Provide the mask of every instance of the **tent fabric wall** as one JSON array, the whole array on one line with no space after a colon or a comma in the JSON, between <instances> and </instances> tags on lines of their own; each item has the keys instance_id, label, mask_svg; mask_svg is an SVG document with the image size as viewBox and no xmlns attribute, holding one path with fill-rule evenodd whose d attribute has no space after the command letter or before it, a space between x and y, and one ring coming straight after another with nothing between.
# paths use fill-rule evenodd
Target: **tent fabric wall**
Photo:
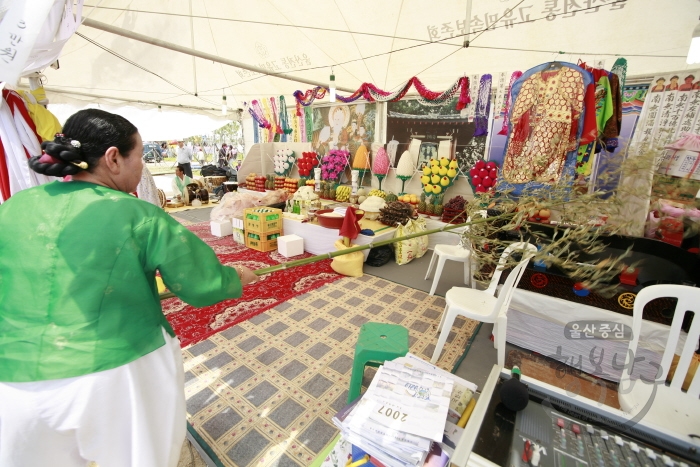
<instances>
[{"instance_id":1,"label":"tent fabric wall","mask_svg":"<svg viewBox=\"0 0 700 467\"><path fill-rule=\"evenodd\" d=\"M200 0L103 0L86 4L84 14L92 19L214 55L324 83L328 81L332 66L338 86L355 89L365 81L387 90L395 89L412 76L419 76L429 89L445 90L458 76L524 70L541 63L557 59L575 62L579 59L609 67L618 55L629 59L628 76L686 69L685 57L700 8L696 0L676 0L661 4L653 0L599 0L595 1L491 0L472 0L470 46L462 48L464 37L453 37L465 24L467 0L405 2L398 0L375 1L365 0L333 2L306 1ZM66 45L60 57L60 69L45 69L50 101L56 103L76 98L95 103L110 99L128 99L145 103L197 107L188 111L219 113L224 92L230 108L242 108L254 98L284 95L290 106L294 101L291 93L311 86L267 76L179 53L88 27L82 25ZM477 32L488 24L495 29Z\"/></svg>"},{"instance_id":2,"label":"tent fabric wall","mask_svg":"<svg viewBox=\"0 0 700 467\"><path fill-rule=\"evenodd\" d=\"M159 141L176 140L186 136L207 135L231 121L231 115L226 119L209 115L194 114L173 110L164 110L160 112L155 108L99 104L101 109L121 115L134 124L139 130L140 134L144 141ZM80 105L70 104L58 104L52 103L49 108L62 124L70 116L79 110L88 107L97 107L98 105L90 103Z\"/></svg>"}]
</instances>

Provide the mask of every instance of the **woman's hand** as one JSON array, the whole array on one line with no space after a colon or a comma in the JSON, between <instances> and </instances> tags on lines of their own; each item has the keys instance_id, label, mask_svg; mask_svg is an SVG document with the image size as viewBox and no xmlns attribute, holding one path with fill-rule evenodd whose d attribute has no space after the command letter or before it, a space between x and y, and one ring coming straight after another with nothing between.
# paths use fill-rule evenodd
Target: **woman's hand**
<instances>
[{"instance_id":1,"label":"woman's hand","mask_svg":"<svg viewBox=\"0 0 700 467\"><path fill-rule=\"evenodd\" d=\"M236 266L235 268L239 276L242 286L254 283L258 281L258 276L250 269L244 266Z\"/></svg>"}]
</instances>

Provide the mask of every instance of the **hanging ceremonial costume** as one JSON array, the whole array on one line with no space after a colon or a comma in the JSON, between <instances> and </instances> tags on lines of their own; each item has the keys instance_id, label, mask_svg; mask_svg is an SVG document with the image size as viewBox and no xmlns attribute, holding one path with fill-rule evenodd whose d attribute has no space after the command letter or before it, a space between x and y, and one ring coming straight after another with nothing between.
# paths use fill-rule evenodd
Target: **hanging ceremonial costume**
<instances>
[{"instance_id":1,"label":"hanging ceremonial costume","mask_svg":"<svg viewBox=\"0 0 700 467\"><path fill-rule=\"evenodd\" d=\"M558 182L564 175L573 176L578 145L593 142L597 133L594 113L585 110L594 108L595 91L592 74L573 64L559 62L554 70L549 62L529 70L512 85L511 98L514 103L511 111L509 139L506 146L501 179L503 183L498 189L511 188L517 196L525 189L538 188Z\"/></svg>"},{"instance_id":2,"label":"hanging ceremonial costume","mask_svg":"<svg viewBox=\"0 0 700 467\"><path fill-rule=\"evenodd\" d=\"M622 101L619 77L615 74L602 69L588 67L585 63L579 64L592 74L596 83L595 100L596 126L598 133L598 140L600 144L592 143L580 146L577 159L577 173L586 176L590 175L595 161L595 156L604 145L608 152L613 152L617 149L622 119Z\"/></svg>"},{"instance_id":3,"label":"hanging ceremonial costume","mask_svg":"<svg viewBox=\"0 0 700 467\"><path fill-rule=\"evenodd\" d=\"M458 162L461 173L468 173L470 168L475 164L477 160L483 158L486 151L486 141L488 133L488 125L490 113L491 92L492 84L492 75L488 74L481 75L478 96L474 105L474 116L475 130L473 136L463 148L461 152L457 152L456 158Z\"/></svg>"},{"instance_id":4,"label":"hanging ceremonial costume","mask_svg":"<svg viewBox=\"0 0 700 467\"><path fill-rule=\"evenodd\" d=\"M515 82L524 74L520 71L515 71L511 76L504 104L503 113L503 121L502 126L498 134L501 135L508 135L509 121L510 110L512 106L512 90Z\"/></svg>"}]
</instances>

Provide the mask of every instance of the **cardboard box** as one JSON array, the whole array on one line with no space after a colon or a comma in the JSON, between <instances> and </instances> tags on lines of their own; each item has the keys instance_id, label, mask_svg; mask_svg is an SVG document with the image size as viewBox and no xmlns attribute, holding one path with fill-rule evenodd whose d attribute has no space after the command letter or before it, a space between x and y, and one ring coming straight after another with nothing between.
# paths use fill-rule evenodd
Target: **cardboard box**
<instances>
[{"instance_id":1,"label":"cardboard box","mask_svg":"<svg viewBox=\"0 0 700 467\"><path fill-rule=\"evenodd\" d=\"M219 237L223 237L225 236L232 235L232 224L227 221L211 221L210 223L211 231L212 235Z\"/></svg>"},{"instance_id":2,"label":"cardboard box","mask_svg":"<svg viewBox=\"0 0 700 467\"><path fill-rule=\"evenodd\" d=\"M247 231L245 238L245 243L248 248L263 252L273 251L277 249L277 240L280 234L276 233L258 234Z\"/></svg>"},{"instance_id":3,"label":"cardboard box","mask_svg":"<svg viewBox=\"0 0 700 467\"><path fill-rule=\"evenodd\" d=\"M284 235L277 238L277 248L279 253L286 257L290 257L300 255L304 253L304 240L302 237L292 234L288 235Z\"/></svg>"},{"instance_id":4,"label":"cardboard box","mask_svg":"<svg viewBox=\"0 0 700 467\"><path fill-rule=\"evenodd\" d=\"M245 231L254 231L260 233L277 232L281 232L283 223L282 209L266 207L262 207L248 208L244 210Z\"/></svg>"}]
</instances>

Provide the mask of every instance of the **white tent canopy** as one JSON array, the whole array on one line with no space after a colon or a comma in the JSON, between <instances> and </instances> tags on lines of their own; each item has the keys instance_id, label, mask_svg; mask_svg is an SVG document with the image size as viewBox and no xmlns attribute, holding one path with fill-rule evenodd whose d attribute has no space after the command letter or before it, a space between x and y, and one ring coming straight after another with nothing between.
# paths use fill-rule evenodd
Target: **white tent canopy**
<instances>
[{"instance_id":1,"label":"white tent canopy","mask_svg":"<svg viewBox=\"0 0 700 467\"><path fill-rule=\"evenodd\" d=\"M652 76L656 73L696 68L685 63L692 32L697 23L700 6L697 0L677 0L662 2L652 0L467 0L419 1L385 0L289 1L195 0L86 0L83 12L89 19L204 53L326 84L333 69L338 87L355 90L364 81L386 90L395 90L413 76L418 76L429 89L443 92L460 76L526 70L545 61L560 60L575 62L581 60L609 68L619 55L629 60L628 76ZM294 105L293 91L310 89L311 85L259 74L156 46L83 25L64 47L59 59L60 68L43 70L51 103L141 103L150 108L176 106L184 110L220 114L223 94L227 96L228 108L244 108L250 100L284 95L288 105ZM472 18L469 48L463 48L465 36L461 36L470 5ZM482 31L486 22L495 29Z\"/></svg>"}]
</instances>

